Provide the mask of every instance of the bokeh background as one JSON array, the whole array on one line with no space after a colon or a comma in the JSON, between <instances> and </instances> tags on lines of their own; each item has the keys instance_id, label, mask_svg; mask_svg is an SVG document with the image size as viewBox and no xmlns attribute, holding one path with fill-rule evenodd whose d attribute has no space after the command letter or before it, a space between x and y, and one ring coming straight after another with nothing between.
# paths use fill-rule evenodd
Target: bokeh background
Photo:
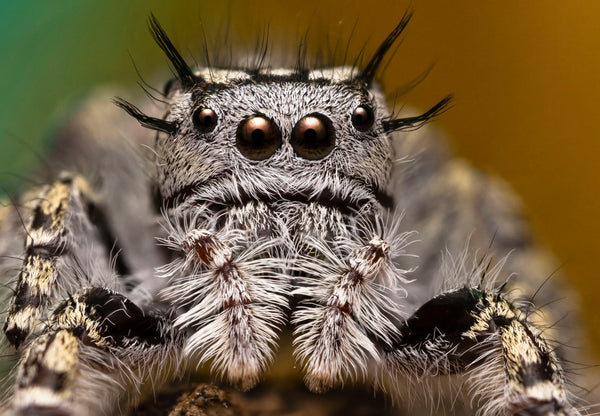
<instances>
[{"instance_id":1,"label":"bokeh background","mask_svg":"<svg viewBox=\"0 0 600 416\"><path fill-rule=\"evenodd\" d=\"M306 33L313 47L340 39L342 48L353 31L348 57L354 57L363 45L372 52L399 20L406 9L412 7L416 12L402 43L382 80L390 91L403 86L435 64L426 79L413 90L399 97L397 103L425 109L450 92L455 94L454 107L435 122L446 132L457 154L483 170L506 179L522 198L536 233L558 259L562 270L579 292L594 345L600 345L600 221L596 218L600 208L600 127L598 113L600 89L600 2L552 0L529 2L515 0L399 1L355 0L333 1L193 1L119 0L87 1L79 0L12 2L0 2L0 181L3 191L12 192L39 163L51 142L47 139L54 125L68 112L69 106L91 86L108 83L132 87L139 80L131 60L149 80L166 67L166 61L147 33L146 18L153 11L186 57L203 58L202 26L210 44L218 43L228 21L231 38L251 45L267 23L273 43L285 38L294 42Z\"/></svg>"}]
</instances>

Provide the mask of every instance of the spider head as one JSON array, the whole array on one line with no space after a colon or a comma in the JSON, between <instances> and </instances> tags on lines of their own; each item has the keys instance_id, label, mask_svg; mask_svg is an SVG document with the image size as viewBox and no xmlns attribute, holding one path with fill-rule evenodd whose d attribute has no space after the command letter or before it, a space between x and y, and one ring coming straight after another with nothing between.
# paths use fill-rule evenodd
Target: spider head
<instances>
[{"instance_id":1,"label":"spider head","mask_svg":"<svg viewBox=\"0 0 600 416\"><path fill-rule=\"evenodd\" d=\"M391 205L391 198L384 192L394 157L390 137L393 132L416 128L443 110L448 101L447 97L422 116L400 119L393 119L378 85L373 80L379 64L411 18L408 13L388 37L363 69L347 66L307 69L300 66L290 69L273 69L265 65L253 69L209 68L193 70L185 62L154 18L149 19L153 36L170 60L178 77L168 84L165 93L169 107L164 119L154 119L143 114L123 100L119 104L145 126L159 131L156 143L158 182L161 197L167 207L209 201L225 206L242 206L252 202L276 203L293 201L307 204L313 202L341 209L359 210L364 208Z\"/></svg>"}]
</instances>

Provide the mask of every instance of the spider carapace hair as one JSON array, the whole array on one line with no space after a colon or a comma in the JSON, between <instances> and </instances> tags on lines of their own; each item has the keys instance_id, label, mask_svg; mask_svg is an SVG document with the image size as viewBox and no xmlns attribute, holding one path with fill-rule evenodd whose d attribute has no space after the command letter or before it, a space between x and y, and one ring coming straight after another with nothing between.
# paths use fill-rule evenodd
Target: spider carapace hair
<instances>
[{"instance_id":1,"label":"spider carapace hair","mask_svg":"<svg viewBox=\"0 0 600 416\"><path fill-rule=\"evenodd\" d=\"M512 197L500 183L449 157L426 122L444 112L451 98L447 96L422 115L393 115L375 77L382 61L411 18L408 12L364 66L272 68L263 62L254 68L190 68L153 16L148 20L152 35L169 60L176 76L167 86L160 100L164 117L155 117L122 99L107 104L105 96L91 100L62 128L53 159L61 171L53 183L33 189L2 213L2 270L17 277L4 326L5 339L20 356L5 406L16 415L117 414L157 391L207 367L220 388L248 391L262 382L277 354L280 339L292 338L294 366L288 372L300 375L311 392L325 394L351 382L367 384L392 396L388 408L447 406L446 412L513 415L579 415L579 404L566 387L564 371L542 317L526 299L550 273L549 263L530 237ZM541 297L553 298L560 283L549 283ZM439 380L446 380L452 388L438 400ZM463 408L454 402L458 394L469 398ZM242 402L234 404L241 415L251 412Z\"/></svg>"}]
</instances>

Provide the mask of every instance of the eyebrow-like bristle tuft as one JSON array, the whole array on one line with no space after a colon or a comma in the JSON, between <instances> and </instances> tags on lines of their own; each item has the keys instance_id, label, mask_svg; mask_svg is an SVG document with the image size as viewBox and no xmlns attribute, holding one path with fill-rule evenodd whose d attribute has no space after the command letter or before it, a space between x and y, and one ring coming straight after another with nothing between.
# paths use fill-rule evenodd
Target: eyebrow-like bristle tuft
<instances>
[{"instance_id":1,"label":"eyebrow-like bristle tuft","mask_svg":"<svg viewBox=\"0 0 600 416\"><path fill-rule=\"evenodd\" d=\"M403 16L401 20L391 33L386 37L368 63L358 76L358 79L368 85L371 84L380 65L387 52L388 52L407 25L411 19L413 15L412 11L408 10Z\"/></svg>"},{"instance_id":2,"label":"eyebrow-like bristle tuft","mask_svg":"<svg viewBox=\"0 0 600 416\"><path fill-rule=\"evenodd\" d=\"M168 37L165 31L163 30L155 16L151 14L148 21L148 26L155 41L168 58L173 66L184 88L190 88L200 80L197 77Z\"/></svg>"},{"instance_id":3,"label":"eyebrow-like bristle tuft","mask_svg":"<svg viewBox=\"0 0 600 416\"><path fill-rule=\"evenodd\" d=\"M175 123L146 115L135 106L122 98L116 97L113 101L118 106L127 112L131 116L135 118L142 126L150 129L164 132L174 136L177 132L177 126Z\"/></svg>"},{"instance_id":4,"label":"eyebrow-like bristle tuft","mask_svg":"<svg viewBox=\"0 0 600 416\"><path fill-rule=\"evenodd\" d=\"M418 116L394 119L386 120L383 121L383 129L385 132L402 131L412 131L421 127L435 117L446 111L453 97L452 95L448 95L434 106L426 112Z\"/></svg>"}]
</instances>

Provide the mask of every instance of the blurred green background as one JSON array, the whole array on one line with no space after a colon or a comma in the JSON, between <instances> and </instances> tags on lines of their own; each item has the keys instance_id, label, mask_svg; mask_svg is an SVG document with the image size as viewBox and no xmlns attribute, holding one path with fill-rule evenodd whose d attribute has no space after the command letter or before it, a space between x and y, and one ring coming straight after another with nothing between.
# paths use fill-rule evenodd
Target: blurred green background
<instances>
[{"instance_id":1,"label":"blurred green background","mask_svg":"<svg viewBox=\"0 0 600 416\"><path fill-rule=\"evenodd\" d=\"M394 27L408 6L417 12L383 80L390 91L407 83L435 62L433 70L422 84L398 100L398 104L427 108L449 92L455 93L454 107L436 122L446 131L458 155L471 160L476 166L505 178L522 197L534 227L544 243L556 254L566 275L579 290L595 345L600 345L599 275L596 260L600 259L599 183L600 153L598 105L600 98L600 1L567 2L554 0L541 2L505 1L368 1L350 0L330 2L308 0L301 2L247 1L104 1L61 0L0 3L0 83L0 182L5 190L14 190L19 178L34 169L49 142L43 139L69 107L69 102L92 86L107 83L133 87L138 80L129 53L145 78L152 79L159 69L165 70L165 59L152 41L146 27L146 18L153 11L186 57L203 57L201 20L210 43L217 42L227 21L233 37L252 45L264 25L269 23L271 39L298 38L307 32L313 45L329 36L332 44L339 36L346 40L355 25L349 56L353 57L366 42L368 52Z\"/></svg>"}]
</instances>

